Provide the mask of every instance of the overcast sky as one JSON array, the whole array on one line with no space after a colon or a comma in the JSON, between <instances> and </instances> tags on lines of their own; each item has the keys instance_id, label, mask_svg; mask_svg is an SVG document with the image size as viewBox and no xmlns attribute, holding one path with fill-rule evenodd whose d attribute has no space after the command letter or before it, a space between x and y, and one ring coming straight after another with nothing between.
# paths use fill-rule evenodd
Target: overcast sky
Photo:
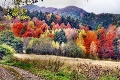
<instances>
[{"instance_id":1,"label":"overcast sky","mask_svg":"<svg viewBox=\"0 0 120 80\"><path fill-rule=\"evenodd\" d=\"M82 8L88 12L93 12L97 14L102 13L111 13L120 14L120 0L88 0L88 3L87 0L44 0L43 2L39 1L40 2L36 3L36 5L41 6L52 7L59 8L63 8L67 6L72 6L70 5L75 6ZM2 3L2 2L5 0L0 0L1 5ZM6 0L9 1L11 0Z\"/></svg>"}]
</instances>

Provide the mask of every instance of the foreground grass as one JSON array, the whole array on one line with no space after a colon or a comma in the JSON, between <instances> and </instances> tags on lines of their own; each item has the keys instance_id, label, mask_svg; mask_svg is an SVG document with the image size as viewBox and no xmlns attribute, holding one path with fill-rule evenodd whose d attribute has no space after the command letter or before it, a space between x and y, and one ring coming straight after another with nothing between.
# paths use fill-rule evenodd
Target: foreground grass
<instances>
[{"instance_id":1,"label":"foreground grass","mask_svg":"<svg viewBox=\"0 0 120 80\"><path fill-rule=\"evenodd\" d=\"M120 78L119 79L120 74L120 70L117 66L115 69L106 68L106 69L98 65L87 64L87 63L82 64L78 64L78 66L76 67L68 65L67 64L56 59L57 60L49 59L23 59L13 58L15 59L8 60L4 60L0 61L1 64L4 64L14 66L21 68L22 68L31 72L37 75L42 77L47 80L119 80Z\"/></svg>"},{"instance_id":2,"label":"foreground grass","mask_svg":"<svg viewBox=\"0 0 120 80\"><path fill-rule=\"evenodd\" d=\"M29 71L37 75L42 77L47 80L70 80L71 76L71 71L67 69L71 69L66 67L67 66L63 66L64 64L65 63L60 63L60 61L55 60L57 61L48 60L50 61L45 60L47 61L43 60L33 60L25 59L27 60L14 59L14 62L12 59L11 61L5 60L0 61L1 64L10 65L11 66L15 66ZM81 79L84 80L86 79Z\"/></svg>"}]
</instances>

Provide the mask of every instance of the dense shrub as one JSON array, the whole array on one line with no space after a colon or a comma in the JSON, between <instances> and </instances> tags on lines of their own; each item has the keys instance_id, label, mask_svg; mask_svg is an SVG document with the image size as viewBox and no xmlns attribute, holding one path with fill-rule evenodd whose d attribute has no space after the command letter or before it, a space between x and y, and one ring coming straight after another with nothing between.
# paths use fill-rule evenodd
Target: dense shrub
<instances>
[{"instance_id":1,"label":"dense shrub","mask_svg":"<svg viewBox=\"0 0 120 80\"><path fill-rule=\"evenodd\" d=\"M0 43L3 44L4 43L8 45L13 47L17 52L22 52L23 50L23 40L22 42L21 38L19 38L15 37L13 33L9 30L7 30L0 33Z\"/></svg>"},{"instance_id":2,"label":"dense shrub","mask_svg":"<svg viewBox=\"0 0 120 80\"><path fill-rule=\"evenodd\" d=\"M81 47L77 46L74 42L69 42L65 44L66 43L61 43L61 45L56 43L57 44L54 43L53 45L53 41L49 38L33 38L29 43L28 47L26 48L26 52L27 54L31 53L42 54L50 54L63 56L74 57L84 57L84 52Z\"/></svg>"},{"instance_id":3,"label":"dense shrub","mask_svg":"<svg viewBox=\"0 0 120 80\"><path fill-rule=\"evenodd\" d=\"M10 42L14 39L14 35L11 31L7 30L0 33L0 42L3 43L10 44Z\"/></svg>"},{"instance_id":4,"label":"dense shrub","mask_svg":"<svg viewBox=\"0 0 120 80\"><path fill-rule=\"evenodd\" d=\"M14 44L10 46L14 46L13 47L18 53L23 52L23 42L21 38L15 38L12 43Z\"/></svg>"},{"instance_id":5,"label":"dense shrub","mask_svg":"<svg viewBox=\"0 0 120 80\"><path fill-rule=\"evenodd\" d=\"M77 46L74 42L68 42L68 43L62 46L61 47L61 53L63 56L74 57L84 57L84 52L81 47ZM62 44L63 44L63 43L62 42Z\"/></svg>"},{"instance_id":6,"label":"dense shrub","mask_svg":"<svg viewBox=\"0 0 120 80\"><path fill-rule=\"evenodd\" d=\"M54 47L52 45L52 40L49 38L33 38L29 43L29 44L26 50L26 53L31 53L44 54L52 54L54 50Z\"/></svg>"},{"instance_id":7,"label":"dense shrub","mask_svg":"<svg viewBox=\"0 0 120 80\"><path fill-rule=\"evenodd\" d=\"M1 44L3 45L0 45L0 59L4 58L2 57L5 56L13 56L13 55L15 52L15 50L11 47L5 44Z\"/></svg>"},{"instance_id":8,"label":"dense shrub","mask_svg":"<svg viewBox=\"0 0 120 80\"><path fill-rule=\"evenodd\" d=\"M27 37L23 38L23 43L24 41L23 46L23 50L26 50L27 46L28 48L29 43L32 38L33 37Z\"/></svg>"}]
</instances>

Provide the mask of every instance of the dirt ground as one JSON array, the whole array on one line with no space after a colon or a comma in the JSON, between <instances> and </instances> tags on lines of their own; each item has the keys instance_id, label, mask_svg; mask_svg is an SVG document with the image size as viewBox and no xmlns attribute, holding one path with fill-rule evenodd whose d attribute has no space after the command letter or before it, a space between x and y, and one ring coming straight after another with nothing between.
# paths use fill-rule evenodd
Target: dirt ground
<instances>
[{"instance_id":1,"label":"dirt ground","mask_svg":"<svg viewBox=\"0 0 120 80\"><path fill-rule=\"evenodd\" d=\"M45 80L40 77L35 75L28 71L24 70L23 69L11 66L4 65L4 67L1 63L0 66L0 80ZM18 76L19 76L19 77L18 78ZM21 77L21 78L20 79L20 77Z\"/></svg>"}]
</instances>

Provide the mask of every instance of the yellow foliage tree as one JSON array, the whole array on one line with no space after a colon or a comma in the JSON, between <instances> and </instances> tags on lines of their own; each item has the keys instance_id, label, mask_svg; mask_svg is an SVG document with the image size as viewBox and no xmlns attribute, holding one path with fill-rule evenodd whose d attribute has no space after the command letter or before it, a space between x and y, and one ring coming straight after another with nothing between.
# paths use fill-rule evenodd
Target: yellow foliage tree
<instances>
[{"instance_id":1,"label":"yellow foliage tree","mask_svg":"<svg viewBox=\"0 0 120 80\"><path fill-rule=\"evenodd\" d=\"M86 52L85 46L84 45L84 41L83 37L86 36L86 33L84 29L82 29L79 34L75 42L77 42L75 43L79 46Z\"/></svg>"},{"instance_id":2,"label":"yellow foliage tree","mask_svg":"<svg viewBox=\"0 0 120 80\"><path fill-rule=\"evenodd\" d=\"M30 21L28 25L30 28L35 28L34 23L33 21Z\"/></svg>"}]
</instances>

